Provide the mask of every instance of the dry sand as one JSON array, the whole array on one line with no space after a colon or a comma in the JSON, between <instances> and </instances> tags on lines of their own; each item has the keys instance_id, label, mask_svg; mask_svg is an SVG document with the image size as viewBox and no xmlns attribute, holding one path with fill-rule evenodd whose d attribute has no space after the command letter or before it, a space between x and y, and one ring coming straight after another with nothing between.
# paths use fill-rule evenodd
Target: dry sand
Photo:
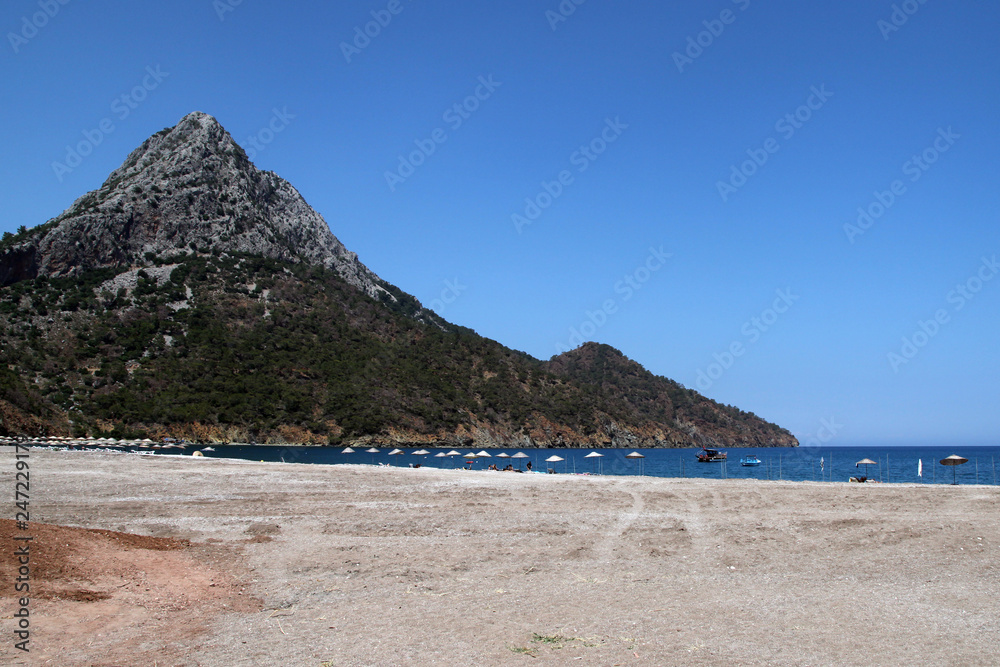
<instances>
[{"instance_id":1,"label":"dry sand","mask_svg":"<svg viewBox=\"0 0 1000 667\"><path fill-rule=\"evenodd\" d=\"M48 524L137 534L151 539L35 525L31 654L13 649L11 524L3 524L1 663L43 665L537 665L1000 665L1000 488L978 486L863 485L520 474L499 472L255 463L195 458L33 450L30 457L32 520ZM13 497L13 456L0 450L3 497ZM13 518L13 499L2 516Z\"/></svg>"}]
</instances>

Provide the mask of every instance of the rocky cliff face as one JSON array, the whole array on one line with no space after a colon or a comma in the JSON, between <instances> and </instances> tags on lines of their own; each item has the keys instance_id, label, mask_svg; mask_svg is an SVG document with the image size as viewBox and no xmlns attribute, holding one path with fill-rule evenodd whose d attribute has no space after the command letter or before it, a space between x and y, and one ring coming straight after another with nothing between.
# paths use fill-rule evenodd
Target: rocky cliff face
<instances>
[{"instance_id":1,"label":"rocky cliff face","mask_svg":"<svg viewBox=\"0 0 1000 667\"><path fill-rule=\"evenodd\" d=\"M101 188L79 198L63 214L0 249L0 284L4 285L39 276L66 277L99 267L127 267L146 264L148 256L163 257L224 251L255 254L274 259L320 265L336 270L346 281L370 295L393 299L383 282L334 236L324 219L309 206L294 187L276 175L256 169L243 150L213 117L196 111L184 117L175 127L163 130L145 141L110 175Z\"/></svg>"}]
</instances>

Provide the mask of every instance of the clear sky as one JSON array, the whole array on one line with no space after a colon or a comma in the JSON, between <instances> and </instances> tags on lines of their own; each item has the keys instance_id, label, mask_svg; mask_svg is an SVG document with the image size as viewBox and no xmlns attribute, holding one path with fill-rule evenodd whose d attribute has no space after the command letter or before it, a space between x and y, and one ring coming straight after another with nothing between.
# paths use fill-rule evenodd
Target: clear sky
<instances>
[{"instance_id":1,"label":"clear sky","mask_svg":"<svg viewBox=\"0 0 1000 667\"><path fill-rule=\"evenodd\" d=\"M455 322L543 360L585 339L609 343L653 371L787 427L801 439L838 444L1000 444L997 407L1000 385L1000 234L1000 115L1000 4L969 0L879 1L723 0L675 2L589 0L264 2L260 0L179 0L169 3L63 0L8 0L0 11L0 151L0 230L41 224L103 181L143 139L197 109L214 115L251 154L256 165L287 178L369 268Z\"/></svg>"}]
</instances>

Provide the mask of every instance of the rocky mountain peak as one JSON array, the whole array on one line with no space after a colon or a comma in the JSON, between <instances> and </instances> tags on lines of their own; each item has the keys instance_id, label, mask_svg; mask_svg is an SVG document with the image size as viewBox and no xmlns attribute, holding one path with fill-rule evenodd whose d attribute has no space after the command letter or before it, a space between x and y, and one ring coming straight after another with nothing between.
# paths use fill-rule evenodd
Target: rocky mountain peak
<instances>
[{"instance_id":1,"label":"rocky mountain peak","mask_svg":"<svg viewBox=\"0 0 1000 667\"><path fill-rule=\"evenodd\" d=\"M334 236L324 219L310 207L292 185L272 172L259 171L227 131L211 115L194 111L173 127L157 132L131 153L120 167L112 172L100 188L77 199L63 214L0 247L0 285L42 275L55 277L76 275L89 269L109 266L127 268L148 262L151 256L162 258L195 253L226 252L249 253L275 259L320 265L336 270L345 280L372 296L394 299L386 290L383 282Z\"/></svg>"}]
</instances>

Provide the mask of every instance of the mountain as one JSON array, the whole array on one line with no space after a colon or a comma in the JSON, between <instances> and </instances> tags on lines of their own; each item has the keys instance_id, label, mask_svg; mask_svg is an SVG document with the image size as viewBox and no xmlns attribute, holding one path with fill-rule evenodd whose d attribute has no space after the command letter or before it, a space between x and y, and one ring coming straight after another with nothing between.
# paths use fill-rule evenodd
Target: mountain
<instances>
[{"instance_id":1,"label":"mountain","mask_svg":"<svg viewBox=\"0 0 1000 667\"><path fill-rule=\"evenodd\" d=\"M196 111L146 140L107 178L101 188L78 198L65 213L6 245L0 260L0 286L39 276L57 277L76 276L96 267L129 267L146 263L149 255L164 258L189 255L191 251L244 253L293 262L302 262L332 268L349 283L373 296L388 294L383 282L334 236L324 219L309 206L293 186L273 173L256 170L242 149L212 116Z\"/></svg>"},{"instance_id":2,"label":"mountain","mask_svg":"<svg viewBox=\"0 0 1000 667\"><path fill-rule=\"evenodd\" d=\"M434 443L484 446L586 446L795 445L790 432L731 406L720 405L668 379L654 376L610 346L591 343L543 362L447 322L368 269L336 239L325 222L287 181L258 169L213 117L195 112L144 142L98 189L83 196L61 215L42 225L3 236L0 249L0 433L172 435L202 440L323 443Z\"/></svg>"}]
</instances>

